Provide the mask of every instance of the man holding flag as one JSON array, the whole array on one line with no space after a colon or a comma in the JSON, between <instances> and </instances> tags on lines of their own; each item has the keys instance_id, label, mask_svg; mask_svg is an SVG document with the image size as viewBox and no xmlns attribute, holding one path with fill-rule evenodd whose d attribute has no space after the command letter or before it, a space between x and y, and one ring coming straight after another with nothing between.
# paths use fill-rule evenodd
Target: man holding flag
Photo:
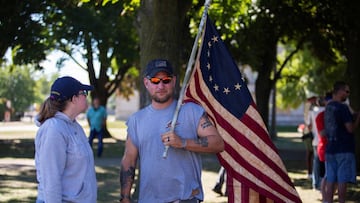
<instances>
[{"instance_id":1,"label":"man holding flag","mask_svg":"<svg viewBox=\"0 0 360 203\"><path fill-rule=\"evenodd\" d=\"M272 142L266 128L246 85L243 77L217 32L213 24L207 16L207 11L211 1L207 0L203 14L185 75L182 88L177 102L172 98L176 79L169 64L166 60L156 60L149 63L147 67L144 83L152 98L152 104L137 113L128 120L128 136L126 142L126 148L122 162L120 175L121 189L121 195L123 202L129 202L130 192L134 178L137 157L140 156L140 193L139 202L196 202L203 200L203 193L201 185L201 164L198 152L208 152L217 153L220 162L227 172L227 190L229 203L270 202L288 203L293 202L297 203L301 201L289 177L275 146ZM199 39L200 33L204 33L194 70L191 70ZM159 150L161 145L166 146L161 159ZM174 118L169 123L169 116ZM205 30L202 28L206 20Z\"/></svg>"},{"instance_id":2,"label":"man holding flag","mask_svg":"<svg viewBox=\"0 0 360 203\"><path fill-rule=\"evenodd\" d=\"M225 143L225 150L218 154L219 161L227 172L227 181L228 203L241 202L245 203L252 202L301 202L300 198L291 181L276 149L269 136L266 128L261 117L257 111L256 106L248 89L244 79L209 18L207 17L205 29L203 35L202 42L195 65L195 69L192 73L189 83L185 92L185 101L191 101L200 104L206 111L222 137Z\"/></svg>"},{"instance_id":3,"label":"man holding flag","mask_svg":"<svg viewBox=\"0 0 360 203\"><path fill-rule=\"evenodd\" d=\"M138 158L140 163L140 172L139 203L196 203L202 201L204 197L201 179L201 173L202 167L200 153L217 153L223 151L224 147L224 142L215 127L210 121L206 113L202 107L194 103L183 104L179 112L175 130L171 130L171 123L176 107L177 102L174 98L174 94L176 79L171 64L166 60L160 59L156 59L149 62L145 71L143 82L152 100L151 104L132 115L127 122L128 129L127 132L126 147L121 164L120 176L121 192L121 202L130 202L130 194L135 175L135 170ZM165 147L170 147L167 151L167 155L165 159L162 156Z\"/></svg>"}]
</instances>

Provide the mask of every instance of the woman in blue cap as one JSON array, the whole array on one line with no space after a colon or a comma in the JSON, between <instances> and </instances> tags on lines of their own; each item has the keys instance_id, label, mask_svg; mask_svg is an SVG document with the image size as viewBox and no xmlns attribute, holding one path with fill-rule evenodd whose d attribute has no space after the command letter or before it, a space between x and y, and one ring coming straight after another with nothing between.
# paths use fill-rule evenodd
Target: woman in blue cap
<instances>
[{"instance_id":1,"label":"woman in blue cap","mask_svg":"<svg viewBox=\"0 0 360 203\"><path fill-rule=\"evenodd\" d=\"M88 91L94 88L91 86L82 84L77 80L71 77L66 76L57 79L51 87L51 91L50 96L46 99L42 105L36 120L36 124L40 127L35 138L35 162L38 184L38 192L37 203L49 202L54 203L60 202L95 203L97 198L97 186L95 169L94 164L93 153L83 129L76 120L77 116L88 108L86 97Z\"/></svg>"}]
</instances>

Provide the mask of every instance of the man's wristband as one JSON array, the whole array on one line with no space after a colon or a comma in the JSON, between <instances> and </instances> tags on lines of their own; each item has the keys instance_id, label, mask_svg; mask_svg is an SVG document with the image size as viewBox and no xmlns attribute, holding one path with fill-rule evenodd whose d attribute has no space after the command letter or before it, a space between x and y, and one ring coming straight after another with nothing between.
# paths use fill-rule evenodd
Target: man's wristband
<instances>
[{"instance_id":1,"label":"man's wristband","mask_svg":"<svg viewBox=\"0 0 360 203\"><path fill-rule=\"evenodd\" d=\"M120 202L125 199L131 199L131 196L129 195L125 195L121 194L120 197L119 202Z\"/></svg>"}]
</instances>

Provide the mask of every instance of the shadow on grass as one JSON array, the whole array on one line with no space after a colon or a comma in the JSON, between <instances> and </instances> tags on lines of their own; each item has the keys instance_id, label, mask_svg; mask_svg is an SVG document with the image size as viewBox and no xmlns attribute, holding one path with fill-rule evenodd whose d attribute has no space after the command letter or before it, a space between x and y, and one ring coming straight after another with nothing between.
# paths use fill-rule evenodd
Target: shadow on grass
<instances>
[{"instance_id":1,"label":"shadow on grass","mask_svg":"<svg viewBox=\"0 0 360 203\"><path fill-rule=\"evenodd\" d=\"M36 197L34 192L37 190L36 179L36 172L34 167L26 165L16 164L7 164L6 167L0 164L0 192L1 196L0 198L0 202L5 202L3 198L5 198L7 202L11 203L14 202L35 202Z\"/></svg>"},{"instance_id":2,"label":"shadow on grass","mask_svg":"<svg viewBox=\"0 0 360 203\"><path fill-rule=\"evenodd\" d=\"M289 160L285 162L284 163L288 171L293 182L294 186L301 188L303 190L313 190L312 185L312 180L310 179L305 178L306 170L305 163L304 163L297 161L291 161ZM355 184L348 184L347 194L346 198L348 203L360 203L360 177L357 177L357 183ZM337 196L335 193L334 197L334 201L337 202L338 201Z\"/></svg>"},{"instance_id":3,"label":"shadow on grass","mask_svg":"<svg viewBox=\"0 0 360 203\"><path fill-rule=\"evenodd\" d=\"M102 157L107 158L122 158L124 151L125 145L125 141L117 140L110 138L106 138L108 139L104 139L103 153ZM93 145L93 150L95 156L97 153L97 141L95 138L95 141Z\"/></svg>"},{"instance_id":4,"label":"shadow on grass","mask_svg":"<svg viewBox=\"0 0 360 203\"><path fill-rule=\"evenodd\" d=\"M34 141L33 139L15 139L9 140L11 139L8 139L4 140L0 140L0 158L33 158L35 150Z\"/></svg>"},{"instance_id":5,"label":"shadow on grass","mask_svg":"<svg viewBox=\"0 0 360 203\"><path fill-rule=\"evenodd\" d=\"M25 198L18 198L10 199L6 202L8 203L12 203L27 202L34 202L36 201L36 197L29 197Z\"/></svg>"},{"instance_id":6,"label":"shadow on grass","mask_svg":"<svg viewBox=\"0 0 360 203\"><path fill-rule=\"evenodd\" d=\"M98 184L98 203L115 202L118 200L120 191L119 178L120 160L124 152L124 140L109 139L104 142L104 150L103 157L99 158L95 157L96 162L100 162L103 164L97 164L96 169ZM0 192L2 196L8 196L7 202L34 202L36 198L34 194L36 194L36 174L34 168L24 166L20 164L18 165L6 166L8 169L4 169L0 166L1 171L7 170L16 171L16 173L10 173L6 172L0 174ZM304 151L300 150L288 150L291 146L298 145L298 137L291 137L289 138L282 138L277 140L278 144L284 146L289 146L278 150L281 156L295 186L307 190L312 190L311 180L304 178L306 169ZM34 154L34 143L33 139L16 139L14 140L0 140L0 158L33 158ZM207 154L203 154L203 170L217 173L220 165L215 155ZM360 202L360 184L349 185L347 196L349 202ZM19 197L14 191L22 191L24 187L30 191L28 195ZM97 146L95 141L93 148L94 154L96 154Z\"/></svg>"},{"instance_id":7,"label":"shadow on grass","mask_svg":"<svg viewBox=\"0 0 360 203\"><path fill-rule=\"evenodd\" d=\"M360 201L360 188L359 179L357 184L348 184L346 198L347 201L345 202L352 203L359 203ZM296 187L300 187L304 190L313 190L312 185L312 181L308 179L304 178L292 178L293 182ZM334 202L338 202L338 198L337 193L335 193L334 198Z\"/></svg>"},{"instance_id":8,"label":"shadow on grass","mask_svg":"<svg viewBox=\"0 0 360 203\"><path fill-rule=\"evenodd\" d=\"M113 162L120 160L123 155L125 142L121 140L105 139L104 142L104 147L103 156L100 158L95 157L95 162L98 163L96 167L98 186L98 202L114 202L118 200L120 192L119 179L120 162ZM5 172L0 174L1 180L2 180L0 184L1 188L0 190L2 195L7 196L12 195L11 199L6 202L35 202L36 197L31 195L25 198L13 195L11 191L15 191L20 189L29 183L33 183L34 185L30 187L26 186L29 191L36 191L36 170L32 167L20 164L7 164L4 168L0 165L0 170ZM34 139L14 139L12 140L0 140L0 158L34 158ZM219 168L219 164L216 155L203 154L203 162L204 170L217 172ZM96 155L97 145L96 140L93 146L94 155ZM9 170L17 172L15 174L7 173ZM18 182L22 182L19 186Z\"/></svg>"},{"instance_id":9,"label":"shadow on grass","mask_svg":"<svg viewBox=\"0 0 360 203\"><path fill-rule=\"evenodd\" d=\"M119 167L96 167L97 175L96 173L97 178L98 188L98 198L97 202L99 203L116 202L119 198L120 191L119 176Z\"/></svg>"}]
</instances>

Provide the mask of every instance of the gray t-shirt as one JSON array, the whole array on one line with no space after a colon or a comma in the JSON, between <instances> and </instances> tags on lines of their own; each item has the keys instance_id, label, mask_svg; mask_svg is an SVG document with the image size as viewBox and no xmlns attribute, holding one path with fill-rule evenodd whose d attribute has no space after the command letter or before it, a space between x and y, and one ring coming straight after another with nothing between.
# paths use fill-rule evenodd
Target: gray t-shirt
<instances>
[{"instance_id":1,"label":"gray t-shirt","mask_svg":"<svg viewBox=\"0 0 360 203\"><path fill-rule=\"evenodd\" d=\"M140 163L140 180L139 203L161 203L174 201L179 199L184 200L191 198L192 191L198 189L200 193L195 196L198 200L203 200L203 190L201 184L201 173L202 167L200 154L188 151L184 149L169 148L166 160L162 156L165 148L160 135L170 130L171 123L176 106L177 101L174 101L171 106L165 109L157 110L150 105L141 110L130 117L127 122L128 130L128 135L134 145L138 148ZM193 103L185 103L180 109L175 129L175 133L181 137L187 139L197 139L197 127L204 110L201 106Z\"/></svg>"}]
</instances>

